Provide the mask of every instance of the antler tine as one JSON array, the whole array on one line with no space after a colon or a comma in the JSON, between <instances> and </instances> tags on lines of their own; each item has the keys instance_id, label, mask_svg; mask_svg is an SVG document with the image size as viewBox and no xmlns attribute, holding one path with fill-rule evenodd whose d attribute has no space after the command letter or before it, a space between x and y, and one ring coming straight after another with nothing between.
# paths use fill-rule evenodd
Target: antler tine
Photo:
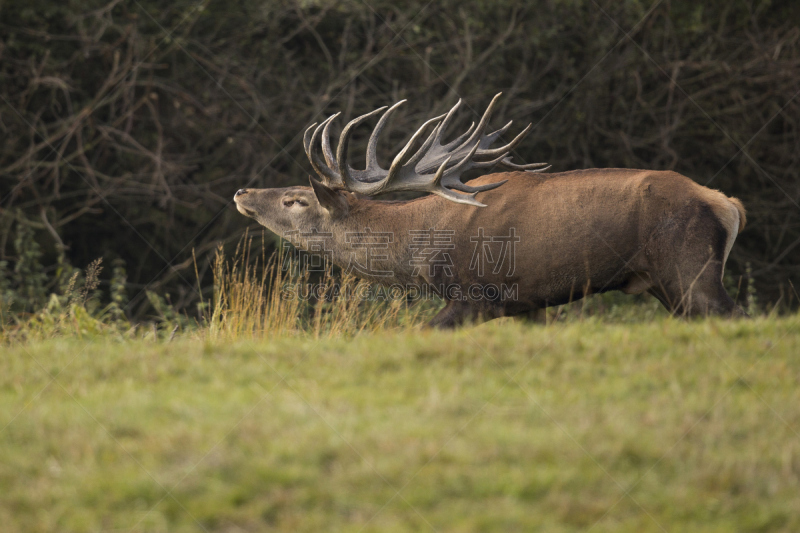
<instances>
[{"instance_id":1,"label":"antler tine","mask_svg":"<svg viewBox=\"0 0 800 533\"><path fill-rule=\"evenodd\" d=\"M537 163L518 165L511 162L511 157L506 157L510 151L514 149L527 135L533 126L530 124L509 143L505 146L490 150L480 150L477 157L490 157L498 155L500 156L491 161L476 163L473 168L484 168L492 166L496 164L507 170L518 171L542 172L552 167L546 163ZM510 127L513 121L509 121L505 126L494 132L485 136L480 143L482 148L486 148L490 145Z\"/></svg>"},{"instance_id":2,"label":"antler tine","mask_svg":"<svg viewBox=\"0 0 800 533\"><path fill-rule=\"evenodd\" d=\"M551 165L544 163L536 163L519 165L510 162L511 158L508 157L499 162L498 165L502 168L510 170L522 170L530 172L541 172L545 171L551 167Z\"/></svg>"},{"instance_id":3,"label":"antler tine","mask_svg":"<svg viewBox=\"0 0 800 533\"><path fill-rule=\"evenodd\" d=\"M304 133L303 140L304 150L307 156L309 155L309 149L311 137L313 133L311 130L318 124L315 122L306 129Z\"/></svg>"},{"instance_id":4,"label":"antler tine","mask_svg":"<svg viewBox=\"0 0 800 533\"><path fill-rule=\"evenodd\" d=\"M388 189L393 183L401 181L402 177L401 170L408 169L407 173L414 174L414 164L409 164L412 159L416 159L415 163L423 156L433 138L432 133L420 149L411 156L411 149L424 132L426 128L430 123L441 119L441 116L427 120L412 136L401 151L394 159L389 169L388 173L379 190Z\"/></svg>"},{"instance_id":5,"label":"antler tine","mask_svg":"<svg viewBox=\"0 0 800 533\"><path fill-rule=\"evenodd\" d=\"M445 151L451 150L450 149L455 146L458 146L463 143L463 141L471 135L474 127L477 124L473 121L470 126L465 132L455 139L446 145L441 148Z\"/></svg>"},{"instance_id":6,"label":"antler tine","mask_svg":"<svg viewBox=\"0 0 800 533\"><path fill-rule=\"evenodd\" d=\"M515 148L529 132L532 128L532 124L530 124L510 142L507 145L493 149L488 149L481 152L481 157L494 157L502 154L506 154Z\"/></svg>"},{"instance_id":7,"label":"antler tine","mask_svg":"<svg viewBox=\"0 0 800 533\"><path fill-rule=\"evenodd\" d=\"M475 143L470 152L459 161L452 167L446 171L444 178L453 178L457 179L461 172L467 170L466 166L472 163L472 159L477 151L479 147L479 143Z\"/></svg>"},{"instance_id":8,"label":"antler tine","mask_svg":"<svg viewBox=\"0 0 800 533\"><path fill-rule=\"evenodd\" d=\"M465 194L456 192L446 188L438 188L430 192L454 202L470 205L477 207L486 207L486 205L480 202L475 199L475 193Z\"/></svg>"},{"instance_id":9,"label":"antler tine","mask_svg":"<svg viewBox=\"0 0 800 533\"><path fill-rule=\"evenodd\" d=\"M482 192L494 189L499 187L506 183L509 180L505 179L500 181L492 183L479 186L471 186L458 182L461 184L458 186L453 186L452 189L468 193L475 193Z\"/></svg>"},{"instance_id":10,"label":"antler tine","mask_svg":"<svg viewBox=\"0 0 800 533\"><path fill-rule=\"evenodd\" d=\"M441 181L444 187L474 194L475 193L496 188L505 183L505 181L493 183L481 186L473 187L463 184L460 180L461 174L465 171L474 168L481 168L485 166L489 166L495 162L478 163L474 162L473 158L478 149L478 142L473 147L468 155L463 158L456 164L445 172L445 174Z\"/></svg>"},{"instance_id":11,"label":"antler tine","mask_svg":"<svg viewBox=\"0 0 800 533\"><path fill-rule=\"evenodd\" d=\"M456 178L448 180L447 185L450 188L469 193L486 191L494 189L504 184L507 180L492 183L478 186L472 186L464 184L457 176ZM482 162L471 161L469 167L463 170L473 169L490 168L497 164L501 163L508 154L504 154L493 160Z\"/></svg>"},{"instance_id":12,"label":"antler tine","mask_svg":"<svg viewBox=\"0 0 800 533\"><path fill-rule=\"evenodd\" d=\"M483 151L492 141L486 142L486 138L483 134L498 100L502 93L498 93L492 100L476 127L474 121L466 132L446 145L435 143L425 156L421 160L417 170L422 173L433 172L445 156L452 155L455 160L459 160L469 152L474 144L478 144L478 151L474 156L480 158L484 157ZM448 114L448 118L452 118L452 112L458 108L459 102ZM503 128L489 135L500 134L506 130Z\"/></svg>"},{"instance_id":13,"label":"antler tine","mask_svg":"<svg viewBox=\"0 0 800 533\"><path fill-rule=\"evenodd\" d=\"M479 202L475 198L476 191L467 194L461 194L444 187L441 183L445 170L452 157L447 157L437 170L431 185L429 192L436 194L449 200L459 203L481 207L487 206ZM501 184L506 182L504 180Z\"/></svg>"},{"instance_id":14,"label":"antler tine","mask_svg":"<svg viewBox=\"0 0 800 533\"><path fill-rule=\"evenodd\" d=\"M443 129L443 123L440 123L434 128L429 136L413 156L406 162L403 164L413 168L426 153L433 143L435 138ZM423 131L430 123L439 120L446 115L440 115L425 122L418 131L418 133ZM412 137L412 141L415 139L416 135Z\"/></svg>"},{"instance_id":15,"label":"antler tine","mask_svg":"<svg viewBox=\"0 0 800 533\"><path fill-rule=\"evenodd\" d=\"M419 157L414 158L415 164L424 159L427 162L422 166L426 169L432 170L437 167L442 157L445 157L449 155L453 146L459 146L472 134L475 123L471 124L467 131L446 145L442 145L441 141L449 125L462 103L460 98L457 103L449 110L430 144L427 147L425 153L421 153Z\"/></svg>"},{"instance_id":16,"label":"antler tine","mask_svg":"<svg viewBox=\"0 0 800 533\"><path fill-rule=\"evenodd\" d=\"M343 130L340 136L336 157L340 173L343 179L344 187L349 190L361 193L359 185L365 182L357 180L351 174L355 171L349 165L347 161L347 153L352 130L360 123L377 113L382 112L386 107L382 107L360 116L350 121Z\"/></svg>"},{"instance_id":17,"label":"antler tine","mask_svg":"<svg viewBox=\"0 0 800 533\"><path fill-rule=\"evenodd\" d=\"M468 169L490 167L503 161L511 150L521 141L531 128L530 124L508 144L493 150L482 150L481 157L500 156L493 160L480 162L474 162L474 157L481 146L487 146L509 128L512 122L511 121L502 128L488 135L478 139L471 148L470 152L448 171L443 181L446 187L465 192L475 193L493 189L502 185L505 181L497 182L476 187L468 186L460 181L460 174ZM474 133L462 146L468 146L470 142L474 142L476 136L481 134L482 130L486 127L493 105L501 94L497 94L491 102Z\"/></svg>"},{"instance_id":18,"label":"antler tine","mask_svg":"<svg viewBox=\"0 0 800 533\"><path fill-rule=\"evenodd\" d=\"M480 144L482 148L488 148L495 140L506 132L510 127L513 123L513 120L508 122L505 126L491 133L486 135L481 139Z\"/></svg>"},{"instance_id":19,"label":"antler tine","mask_svg":"<svg viewBox=\"0 0 800 533\"><path fill-rule=\"evenodd\" d=\"M441 139L450 123L456 112L462 104L462 99L459 98L457 102L448 112L445 116L440 129L435 138L434 143L436 145L441 145Z\"/></svg>"},{"instance_id":20,"label":"antler tine","mask_svg":"<svg viewBox=\"0 0 800 533\"><path fill-rule=\"evenodd\" d=\"M408 101L404 99L394 104L382 115L369 138L366 154L366 172L375 169L380 169L377 159L377 145L380 134L388 121L389 118L399 106ZM387 109L384 105L380 110Z\"/></svg>"},{"instance_id":21,"label":"antler tine","mask_svg":"<svg viewBox=\"0 0 800 533\"><path fill-rule=\"evenodd\" d=\"M484 144L483 140L475 145L468 156L459 163L462 167L459 173L470 169L481 168L488 168L498 164L510 170L526 170L520 167L532 168L547 165L545 164L521 165L515 165L509 161L507 157L509 152L525 137L532 127L530 124L508 144L493 150L485 150L481 151L481 157L492 156L499 156L492 160L477 162L473 160L474 156L477 152L477 147ZM464 184L456 177L454 171L453 178L446 181L445 186L464 192L480 192L496 188L505 183L505 181L493 183L475 187ZM510 121L507 125L486 137L498 135L507 130L511 123Z\"/></svg>"},{"instance_id":22,"label":"antler tine","mask_svg":"<svg viewBox=\"0 0 800 533\"><path fill-rule=\"evenodd\" d=\"M441 180L443 176L444 172L448 165L450 161L451 157L447 157L444 162L440 165L435 174L432 183L432 187L441 187Z\"/></svg>"},{"instance_id":23,"label":"antler tine","mask_svg":"<svg viewBox=\"0 0 800 533\"><path fill-rule=\"evenodd\" d=\"M338 113L329 117L315 128L308 145L307 156L314 170L326 185L337 187L341 185L341 176L322 161L316 151L315 147L317 139L327 124L335 118Z\"/></svg>"},{"instance_id":24,"label":"antler tine","mask_svg":"<svg viewBox=\"0 0 800 533\"><path fill-rule=\"evenodd\" d=\"M331 118L324 127L322 133L321 146L325 160L329 168L335 173L340 173L339 169L330 144L330 134L329 129L331 125L340 114L340 112L336 112Z\"/></svg>"},{"instance_id":25,"label":"antler tine","mask_svg":"<svg viewBox=\"0 0 800 533\"><path fill-rule=\"evenodd\" d=\"M454 151L457 152L471 145L475 140L480 138L488 124L495 106L499 98L503 94L501 93L496 94L485 111L475 130L467 140Z\"/></svg>"}]
</instances>

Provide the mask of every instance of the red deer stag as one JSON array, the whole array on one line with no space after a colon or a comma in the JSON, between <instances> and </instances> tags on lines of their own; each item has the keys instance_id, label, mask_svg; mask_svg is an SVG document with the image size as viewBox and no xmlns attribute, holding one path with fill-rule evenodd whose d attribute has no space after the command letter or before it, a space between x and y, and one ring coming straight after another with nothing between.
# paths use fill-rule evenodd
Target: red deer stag
<instances>
[{"instance_id":1,"label":"red deer stag","mask_svg":"<svg viewBox=\"0 0 800 533\"><path fill-rule=\"evenodd\" d=\"M745 315L724 290L721 277L734 240L745 224L745 211L740 201L703 186L676 172L623 169L592 169L539 175L545 164L515 165L507 155L529 131L530 125L504 147L489 148L512 124L485 135L498 93L477 125L446 145L441 141L461 102L444 115L425 121L385 171L377 161L377 139L401 100L380 117L367 143L365 170L352 169L348 162L348 146L354 127L387 108L383 107L354 119L343 128L335 154L331 146L329 130L338 113L304 132L305 152L320 181L310 177L310 187L238 190L234 197L238 210L302 249L325 253L334 263L366 279L384 284L430 290L442 296L447 303L430 325L449 328L466 321L516 315L541 320L545 307L568 303L592 293L619 290L629 294L651 293L672 313L684 315ZM367 197L396 191L416 191L434 194L407 201L377 201ZM462 172L496 166L506 171L462 183ZM417 151L412 151L432 123L434 127Z\"/></svg>"}]
</instances>

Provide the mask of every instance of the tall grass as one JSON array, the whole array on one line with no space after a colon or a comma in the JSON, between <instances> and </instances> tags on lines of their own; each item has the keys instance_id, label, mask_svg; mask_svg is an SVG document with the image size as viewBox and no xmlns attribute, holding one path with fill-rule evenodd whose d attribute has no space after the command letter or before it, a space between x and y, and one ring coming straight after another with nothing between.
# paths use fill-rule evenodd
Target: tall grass
<instances>
[{"instance_id":1,"label":"tall grass","mask_svg":"<svg viewBox=\"0 0 800 533\"><path fill-rule=\"evenodd\" d=\"M44 287L38 288L42 295L37 308L30 312L13 311L13 298L18 293L8 292L8 302L0 301L0 344L41 340L57 337L75 337L79 338L103 335L118 335L124 332L133 333L138 329L128 321L123 310L126 299L124 295L125 277L124 267L116 266L111 281L111 301L104 306L101 302L101 294L98 290L103 259L99 258L91 263L83 273L70 267L71 276L57 276L53 283L58 286L47 296Z\"/></svg>"},{"instance_id":2,"label":"tall grass","mask_svg":"<svg viewBox=\"0 0 800 533\"><path fill-rule=\"evenodd\" d=\"M76 337L111 335L123 340L146 338L172 340L176 334L226 341L248 338L254 340L276 336L351 337L363 332L417 328L433 317L443 304L440 299L413 300L357 278L328 263L317 270L307 268L308 255L297 255L283 246L270 255L262 232L260 241L246 234L230 256L219 246L210 262L213 279L213 292L204 284L195 260L198 294L211 294L208 300L201 299L198 314L190 316L175 309L167 295L145 290L154 313L145 321L130 321L127 314L126 274L124 264L116 262L105 294L99 288L102 259L95 260L83 273L65 262L62 268L48 279L33 250L19 249L32 257L25 269L11 273L0 267L0 344L40 340L59 336ZM650 321L670 315L656 300L646 295L633 296L612 292L592 296L547 310L547 323L595 321L634 323ZM760 307L752 283L744 285L730 277L726 285L747 295L742 300L751 316L782 314L792 309L790 305L776 305L770 310Z\"/></svg>"},{"instance_id":3,"label":"tall grass","mask_svg":"<svg viewBox=\"0 0 800 533\"><path fill-rule=\"evenodd\" d=\"M309 270L303 260L304 256L296 256L282 247L268 257L265 252L266 248L262 235L260 256L253 253L254 239L247 235L236 248L232 257L227 257L221 247L217 249L213 262L214 291L212 301L202 303L207 336L212 339L264 338L280 335L311 335L315 337L351 336L367 331L418 327L433 315L440 304L434 301L410 302L403 296L388 298L363 298L372 288L370 283L337 270L327 261L319 272Z\"/></svg>"}]
</instances>

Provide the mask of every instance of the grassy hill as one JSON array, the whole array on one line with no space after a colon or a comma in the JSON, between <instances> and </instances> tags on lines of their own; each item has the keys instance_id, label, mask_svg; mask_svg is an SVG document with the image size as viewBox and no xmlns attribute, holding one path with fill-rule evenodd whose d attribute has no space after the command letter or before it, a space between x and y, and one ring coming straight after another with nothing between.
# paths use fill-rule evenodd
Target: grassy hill
<instances>
[{"instance_id":1,"label":"grassy hill","mask_svg":"<svg viewBox=\"0 0 800 533\"><path fill-rule=\"evenodd\" d=\"M329 340L303 336L232 342L212 341L197 333L172 340L64 339L3 346L0 361L0 521L4 532L71 531L593 531L598 532L687 531L800 531L800 316L739 322L656 319L650 323L616 324L595 320L543 327L506 320L452 332L405 330Z\"/></svg>"}]
</instances>

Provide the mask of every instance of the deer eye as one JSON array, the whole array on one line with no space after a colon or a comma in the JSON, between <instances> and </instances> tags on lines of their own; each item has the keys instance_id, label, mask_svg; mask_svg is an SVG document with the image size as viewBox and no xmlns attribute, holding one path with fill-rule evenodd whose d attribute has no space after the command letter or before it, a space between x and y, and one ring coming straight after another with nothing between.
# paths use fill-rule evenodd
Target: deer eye
<instances>
[{"instance_id":1,"label":"deer eye","mask_svg":"<svg viewBox=\"0 0 800 533\"><path fill-rule=\"evenodd\" d=\"M296 204L297 205L303 207L307 207L308 205L307 201L303 199L299 198L293 198L291 199L284 199L283 202L283 206L288 208Z\"/></svg>"}]
</instances>

